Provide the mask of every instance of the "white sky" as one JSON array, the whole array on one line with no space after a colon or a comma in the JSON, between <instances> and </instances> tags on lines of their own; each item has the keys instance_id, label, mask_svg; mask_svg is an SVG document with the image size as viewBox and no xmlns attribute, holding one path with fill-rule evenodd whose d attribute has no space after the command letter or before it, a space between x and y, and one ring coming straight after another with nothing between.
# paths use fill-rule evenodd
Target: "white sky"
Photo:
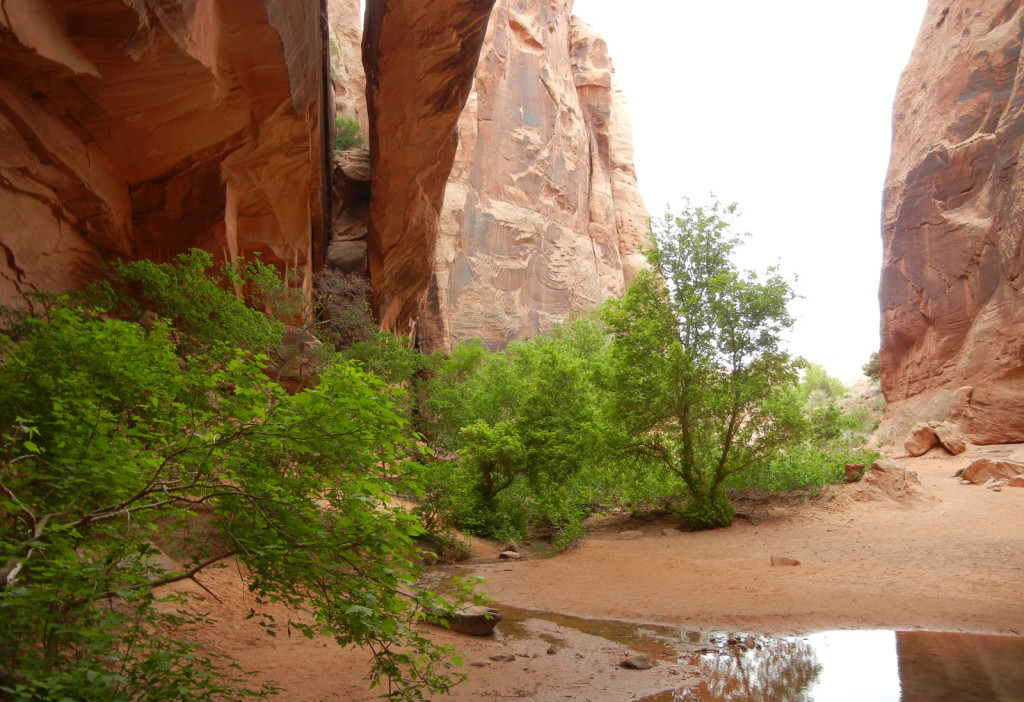
<instances>
[{"instance_id":1,"label":"white sky","mask_svg":"<svg viewBox=\"0 0 1024 702\"><path fill-rule=\"evenodd\" d=\"M878 283L881 265L881 199L891 140L891 110L897 82L908 58L925 12L926 0L862 0L854 4L819 0L719 0L575 0L574 13L604 36L630 108L640 189L653 217L686 195L697 203L710 202L710 192L724 202L738 202L742 215L735 228L750 232L740 266L759 270L778 262L803 297L790 308L798 318L789 350L821 365L844 382L852 382L879 341Z\"/></svg>"}]
</instances>

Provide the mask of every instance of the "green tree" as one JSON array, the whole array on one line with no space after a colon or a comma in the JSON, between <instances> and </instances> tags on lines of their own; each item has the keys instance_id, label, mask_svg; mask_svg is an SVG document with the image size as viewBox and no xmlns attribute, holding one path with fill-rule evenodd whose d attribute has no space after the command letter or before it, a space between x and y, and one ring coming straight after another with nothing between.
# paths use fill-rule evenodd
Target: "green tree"
<instances>
[{"instance_id":1,"label":"green tree","mask_svg":"<svg viewBox=\"0 0 1024 702\"><path fill-rule=\"evenodd\" d=\"M803 407L807 410L812 410L830 404L842 397L846 391L845 386L837 379L829 375L823 367L814 363L808 363L802 369L801 378L797 388L799 399Z\"/></svg>"},{"instance_id":2,"label":"green tree","mask_svg":"<svg viewBox=\"0 0 1024 702\"><path fill-rule=\"evenodd\" d=\"M265 695L268 690L246 689L243 675L221 658L174 634L185 624L202 622L199 605L160 594L159 586L199 575L233 557L245 566L258 603L281 602L309 616L286 622L264 621L269 631L287 630L370 647L375 657L374 681L390 685L389 697L411 699L449 688L450 651L423 638L418 624L441 604L417 586L412 541L424 531L415 517L387 506L386 492L419 493L417 446L406 437L407 420L395 407L396 390L350 361L326 365L315 388L290 396L268 377L268 361L258 347L266 343L267 323L231 293L213 298L211 310L180 293L174 281L190 276L199 257L180 260L185 267L131 265L116 272L113 284L83 297L117 302L106 309L83 307L68 299L56 300L45 317L27 318L0 339L0 698L20 700L110 700L231 699ZM133 308L127 300L144 298L161 314ZM167 279L169 288L147 287L147 281ZM160 552L172 558L177 567L161 566ZM112 318L111 310L130 311L129 319ZM140 298L128 296L118 281L140 293Z\"/></svg>"},{"instance_id":3,"label":"green tree","mask_svg":"<svg viewBox=\"0 0 1024 702\"><path fill-rule=\"evenodd\" d=\"M334 136L334 145L335 151L339 151L346 150L355 146L361 147L365 146L365 141L361 131L361 124L356 120L341 116L335 117Z\"/></svg>"},{"instance_id":4,"label":"green tree","mask_svg":"<svg viewBox=\"0 0 1024 702\"><path fill-rule=\"evenodd\" d=\"M511 343L505 353L490 353L476 342L456 348L430 384L424 411L434 423L425 430L432 446L439 454L458 453L456 484L447 485L448 494L462 494L463 508L453 505L459 525L487 536L510 536L523 530L526 515L548 521L560 533L567 528L575 529L580 516L566 504L580 499L576 492L562 490L581 471L596 460L601 437L599 404L594 376L595 355L604 351L604 332L594 320L583 319L563 326L551 334ZM504 502L501 497L513 489L518 491L514 500Z\"/></svg>"},{"instance_id":5,"label":"green tree","mask_svg":"<svg viewBox=\"0 0 1024 702\"><path fill-rule=\"evenodd\" d=\"M879 352L875 351L871 353L871 354L867 362L862 367L862 372L870 379L874 381L879 381L881 373L880 364L880 357Z\"/></svg>"},{"instance_id":6,"label":"green tree","mask_svg":"<svg viewBox=\"0 0 1024 702\"><path fill-rule=\"evenodd\" d=\"M730 259L741 239L728 231L735 206L694 207L687 202L678 216L670 213L653 225L652 245L647 255L653 269L638 273L623 300L609 304L606 317L614 334L609 388L613 396L611 411L618 428L617 442L622 452L656 463L682 481L689 499L683 516L695 527L706 528L729 524L735 514L722 485L729 476L765 466L780 448L792 442L804 428L799 409L779 390L796 382L797 363L781 347L781 334L793 325L787 306L794 296L789 284L772 268L763 279L752 272L741 273Z\"/></svg>"}]
</instances>

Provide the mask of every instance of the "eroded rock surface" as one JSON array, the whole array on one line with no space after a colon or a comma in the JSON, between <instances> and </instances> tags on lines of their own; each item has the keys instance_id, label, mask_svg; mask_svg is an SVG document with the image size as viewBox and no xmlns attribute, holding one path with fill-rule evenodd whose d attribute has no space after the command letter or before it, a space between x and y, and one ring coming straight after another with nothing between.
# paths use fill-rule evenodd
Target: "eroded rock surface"
<instances>
[{"instance_id":1,"label":"eroded rock surface","mask_svg":"<svg viewBox=\"0 0 1024 702\"><path fill-rule=\"evenodd\" d=\"M889 460L877 460L872 464L871 468L865 475L862 482L863 486L869 489L875 489L886 498L898 502L919 497L922 493L920 481L916 472L907 469L899 463Z\"/></svg>"},{"instance_id":2,"label":"eroded rock surface","mask_svg":"<svg viewBox=\"0 0 1024 702\"><path fill-rule=\"evenodd\" d=\"M1024 139L1024 89L1019 68L1024 22L1024 6L1015 1L931 0L914 52L902 78L895 103L893 151L886 184L884 210L884 264L880 292L882 311L881 383L889 404L883 430L898 439L916 422L952 419L973 444L1024 442L1024 278L1020 277L1024 263L1024 175L1019 162Z\"/></svg>"},{"instance_id":3,"label":"eroded rock surface","mask_svg":"<svg viewBox=\"0 0 1024 702\"><path fill-rule=\"evenodd\" d=\"M478 337L493 349L502 349L511 339L531 336L624 291L627 282L644 261L638 250L647 233L647 213L637 190L630 125L605 42L571 14L571 3L564 0L498 0L490 17L486 41L469 99L458 123L458 150L445 196L427 306L418 328L418 343L423 350L448 349L457 341Z\"/></svg>"},{"instance_id":4,"label":"eroded rock surface","mask_svg":"<svg viewBox=\"0 0 1024 702\"><path fill-rule=\"evenodd\" d=\"M321 0L25 0L4 3L0 19L0 278L0 302L19 304L32 289L62 290L90 281L104 261L119 257L165 261L189 247L202 247L227 260L261 250L264 260L309 273L322 253L325 164L322 157L323 95Z\"/></svg>"},{"instance_id":5,"label":"eroded rock surface","mask_svg":"<svg viewBox=\"0 0 1024 702\"><path fill-rule=\"evenodd\" d=\"M369 240L369 265L373 289L373 307L383 327L401 333L411 333L422 310L430 278L444 189L456 152L455 126L466 103L494 0L377 0L367 7L363 51L370 125L369 144L373 167Z\"/></svg>"}]
</instances>

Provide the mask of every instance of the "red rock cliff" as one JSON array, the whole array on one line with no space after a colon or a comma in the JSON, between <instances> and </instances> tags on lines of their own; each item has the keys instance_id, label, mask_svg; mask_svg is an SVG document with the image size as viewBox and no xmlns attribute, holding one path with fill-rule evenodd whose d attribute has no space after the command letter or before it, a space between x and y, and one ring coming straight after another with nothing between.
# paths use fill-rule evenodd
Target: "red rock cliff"
<instances>
[{"instance_id":1,"label":"red rock cliff","mask_svg":"<svg viewBox=\"0 0 1024 702\"><path fill-rule=\"evenodd\" d=\"M310 272L322 255L325 161L323 145L325 27L321 0L3 0L0 16L0 264L0 301L17 303L31 289L65 289L90 280L104 260L118 257L163 260L196 245L228 258L259 250L268 261Z\"/></svg>"},{"instance_id":2,"label":"red rock cliff","mask_svg":"<svg viewBox=\"0 0 1024 702\"><path fill-rule=\"evenodd\" d=\"M459 147L445 196L426 312L418 326L418 341L423 350L446 349L459 340L479 338L493 348L503 348L510 339L531 336L622 292L642 260L637 248L647 233L647 214L636 187L630 125L605 42L571 14L571 0L499 0L493 9L473 91L458 124Z\"/></svg>"},{"instance_id":3,"label":"red rock cliff","mask_svg":"<svg viewBox=\"0 0 1024 702\"><path fill-rule=\"evenodd\" d=\"M953 419L975 443L1024 442L1024 258L1024 173L1020 161L1024 137L1024 90L1020 59L1024 22L1024 6L1018 1L931 0L918 41L900 84L894 108L893 152L885 189L883 222L884 262L880 292L882 312L881 385L890 405L884 427L895 441L916 421Z\"/></svg>"},{"instance_id":4,"label":"red rock cliff","mask_svg":"<svg viewBox=\"0 0 1024 702\"><path fill-rule=\"evenodd\" d=\"M372 172L368 253L375 312L384 328L404 333L412 332L421 311L430 276L445 185L456 151L455 127L468 95L494 0L449 0L433 2L418 0L376 0L367 6L363 51L370 127L369 142Z\"/></svg>"}]
</instances>

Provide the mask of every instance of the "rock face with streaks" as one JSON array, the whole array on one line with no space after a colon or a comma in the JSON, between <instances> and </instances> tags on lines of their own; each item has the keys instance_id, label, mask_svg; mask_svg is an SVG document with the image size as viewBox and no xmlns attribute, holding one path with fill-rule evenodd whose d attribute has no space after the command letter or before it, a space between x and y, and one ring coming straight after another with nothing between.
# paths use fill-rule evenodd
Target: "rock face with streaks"
<instances>
[{"instance_id":1,"label":"rock face with streaks","mask_svg":"<svg viewBox=\"0 0 1024 702\"><path fill-rule=\"evenodd\" d=\"M889 406L883 429L898 442L915 423L948 420L958 425L970 442L981 444L1024 441L1024 208L1024 171L1020 162L1024 136L1024 90L1020 59L1024 22L1024 6L1015 1L931 0L915 49L902 78L895 103L893 152L886 183L883 214L884 262L880 292L882 312L881 382Z\"/></svg>"},{"instance_id":2,"label":"rock face with streaks","mask_svg":"<svg viewBox=\"0 0 1024 702\"><path fill-rule=\"evenodd\" d=\"M202 247L227 260L261 250L264 260L310 273L322 251L326 160L323 155L324 97L323 7L319 0L3 0L0 20L0 302L25 304L24 294L34 289L62 290L91 280L103 262L119 257L165 261L189 247Z\"/></svg>"},{"instance_id":3,"label":"rock face with streaks","mask_svg":"<svg viewBox=\"0 0 1024 702\"><path fill-rule=\"evenodd\" d=\"M629 121L604 40L570 14L572 3L565 0L498 0L491 15L487 37L468 103L458 122L458 151L446 191L426 310L416 330L422 350L449 349L454 342L478 337L493 349L503 348L510 339L532 336L623 291L631 276L644 262L638 246L646 239L647 214L636 186Z\"/></svg>"},{"instance_id":4,"label":"rock face with streaks","mask_svg":"<svg viewBox=\"0 0 1024 702\"><path fill-rule=\"evenodd\" d=\"M494 0L377 0L367 6L363 50L370 129L369 140L372 173L368 249L373 308L383 328L403 333L412 333L424 303L431 272L444 189L456 152L455 126L466 103Z\"/></svg>"}]
</instances>

